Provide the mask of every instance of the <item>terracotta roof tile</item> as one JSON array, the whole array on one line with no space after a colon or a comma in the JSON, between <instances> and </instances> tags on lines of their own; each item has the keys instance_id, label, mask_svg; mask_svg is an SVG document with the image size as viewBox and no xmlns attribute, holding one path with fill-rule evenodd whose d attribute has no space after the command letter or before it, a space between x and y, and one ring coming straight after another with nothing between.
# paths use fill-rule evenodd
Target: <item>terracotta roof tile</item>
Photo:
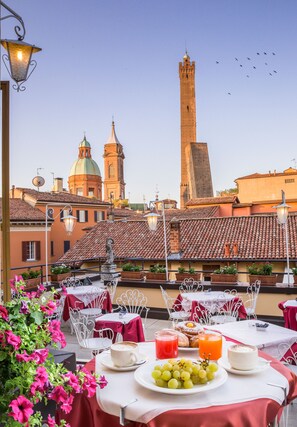
<instances>
[{"instance_id":1,"label":"terracotta roof tile","mask_svg":"<svg viewBox=\"0 0 297 427\"><path fill-rule=\"evenodd\" d=\"M234 203L238 203L238 197L235 195L231 196L214 197L204 198L198 198L189 200L186 204L186 206L206 205L209 204L217 204Z\"/></svg>"},{"instance_id":2,"label":"terracotta roof tile","mask_svg":"<svg viewBox=\"0 0 297 427\"><path fill-rule=\"evenodd\" d=\"M232 255L232 243L238 243L238 255L235 259L239 261L246 260L282 260L286 258L284 240L284 230L277 224L276 215L261 216L233 217L194 219L180 219L181 243L181 260L229 260L224 253L225 242L230 242ZM113 222L103 221L97 224L91 231L75 244L75 246L62 257L62 261L80 261L91 259L105 258L105 243L107 237L111 237L115 240L114 249L116 258L136 258L152 260L164 259L164 243L163 228L160 223L155 233L150 232L145 220L129 220L125 222ZM297 261L297 215L291 214L288 221L290 259ZM166 221L166 229L169 255L169 221Z\"/></svg>"},{"instance_id":3,"label":"terracotta roof tile","mask_svg":"<svg viewBox=\"0 0 297 427\"><path fill-rule=\"evenodd\" d=\"M37 191L33 189L25 188L16 188L16 190L19 190L35 199L37 203L38 202L57 202L68 203L87 204L108 205L110 203L97 200L97 199L80 196L66 192L45 192Z\"/></svg>"},{"instance_id":4,"label":"terracotta roof tile","mask_svg":"<svg viewBox=\"0 0 297 427\"><path fill-rule=\"evenodd\" d=\"M10 199L10 221L45 221L45 214L38 209L33 207L24 201L20 199ZM0 199L0 217L2 221L2 199Z\"/></svg>"}]
</instances>

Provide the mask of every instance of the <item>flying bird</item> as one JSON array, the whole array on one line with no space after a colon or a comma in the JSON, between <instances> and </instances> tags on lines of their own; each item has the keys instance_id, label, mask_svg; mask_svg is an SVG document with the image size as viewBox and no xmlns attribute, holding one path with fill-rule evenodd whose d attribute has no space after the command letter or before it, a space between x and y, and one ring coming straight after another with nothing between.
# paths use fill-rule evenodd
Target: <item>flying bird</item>
<instances>
[{"instance_id":1,"label":"flying bird","mask_svg":"<svg viewBox=\"0 0 297 427\"><path fill-rule=\"evenodd\" d=\"M263 55L267 55L267 53L266 52L262 52L265 54Z\"/></svg>"},{"instance_id":2,"label":"flying bird","mask_svg":"<svg viewBox=\"0 0 297 427\"><path fill-rule=\"evenodd\" d=\"M253 69L256 69L255 65L254 67L253 65Z\"/></svg>"},{"instance_id":3,"label":"flying bird","mask_svg":"<svg viewBox=\"0 0 297 427\"><path fill-rule=\"evenodd\" d=\"M257 51L257 55L260 55L259 51L258 53Z\"/></svg>"},{"instance_id":4,"label":"flying bird","mask_svg":"<svg viewBox=\"0 0 297 427\"><path fill-rule=\"evenodd\" d=\"M251 76L247 75L245 76L248 78Z\"/></svg>"},{"instance_id":5,"label":"flying bird","mask_svg":"<svg viewBox=\"0 0 297 427\"><path fill-rule=\"evenodd\" d=\"M240 67L243 67L242 63L241 65L240 63Z\"/></svg>"},{"instance_id":6,"label":"flying bird","mask_svg":"<svg viewBox=\"0 0 297 427\"><path fill-rule=\"evenodd\" d=\"M219 61L216 61L216 64L219 64Z\"/></svg>"},{"instance_id":7,"label":"flying bird","mask_svg":"<svg viewBox=\"0 0 297 427\"><path fill-rule=\"evenodd\" d=\"M230 91L229 93L228 91L228 95L231 95Z\"/></svg>"},{"instance_id":8,"label":"flying bird","mask_svg":"<svg viewBox=\"0 0 297 427\"><path fill-rule=\"evenodd\" d=\"M275 56L276 55L273 51L272 54L273 55Z\"/></svg>"},{"instance_id":9,"label":"flying bird","mask_svg":"<svg viewBox=\"0 0 297 427\"><path fill-rule=\"evenodd\" d=\"M251 60L251 58L247 57L247 60Z\"/></svg>"},{"instance_id":10,"label":"flying bird","mask_svg":"<svg viewBox=\"0 0 297 427\"><path fill-rule=\"evenodd\" d=\"M269 64L265 62L265 65L267 65Z\"/></svg>"},{"instance_id":11,"label":"flying bird","mask_svg":"<svg viewBox=\"0 0 297 427\"><path fill-rule=\"evenodd\" d=\"M272 71L275 73L277 73L277 71L275 70Z\"/></svg>"},{"instance_id":12,"label":"flying bird","mask_svg":"<svg viewBox=\"0 0 297 427\"><path fill-rule=\"evenodd\" d=\"M238 58L235 57L235 60L238 61Z\"/></svg>"},{"instance_id":13,"label":"flying bird","mask_svg":"<svg viewBox=\"0 0 297 427\"><path fill-rule=\"evenodd\" d=\"M269 73L270 76L272 76L272 73Z\"/></svg>"}]
</instances>

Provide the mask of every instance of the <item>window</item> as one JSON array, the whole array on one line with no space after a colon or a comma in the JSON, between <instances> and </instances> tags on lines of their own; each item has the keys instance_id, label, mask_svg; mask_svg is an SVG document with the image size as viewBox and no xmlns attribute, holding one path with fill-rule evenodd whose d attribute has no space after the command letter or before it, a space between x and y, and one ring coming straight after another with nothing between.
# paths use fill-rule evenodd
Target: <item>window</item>
<instances>
[{"instance_id":1,"label":"window","mask_svg":"<svg viewBox=\"0 0 297 427\"><path fill-rule=\"evenodd\" d=\"M40 241L23 241L22 244L22 261L36 261L40 260Z\"/></svg>"},{"instance_id":2,"label":"window","mask_svg":"<svg viewBox=\"0 0 297 427\"><path fill-rule=\"evenodd\" d=\"M64 253L66 253L70 248L70 241L68 240L66 241L64 241Z\"/></svg>"},{"instance_id":3,"label":"window","mask_svg":"<svg viewBox=\"0 0 297 427\"><path fill-rule=\"evenodd\" d=\"M202 266L204 281L210 281L211 279L211 273L215 270L220 268L220 265L202 265Z\"/></svg>"},{"instance_id":4,"label":"window","mask_svg":"<svg viewBox=\"0 0 297 427\"><path fill-rule=\"evenodd\" d=\"M76 191L76 195L83 196L83 189L81 188L77 188Z\"/></svg>"},{"instance_id":5,"label":"window","mask_svg":"<svg viewBox=\"0 0 297 427\"><path fill-rule=\"evenodd\" d=\"M101 211L94 211L94 222L99 222L105 219L105 212Z\"/></svg>"},{"instance_id":6,"label":"window","mask_svg":"<svg viewBox=\"0 0 297 427\"><path fill-rule=\"evenodd\" d=\"M77 210L76 213L77 221L81 223L88 222L88 211L86 210Z\"/></svg>"},{"instance_id":7,"label":"window","mask_svg":"<svg viewBox=\"0 0 297 427\"><path fill-rule=\"evenodd\" d=\"M294 183L295 181L295 179L285 179L285 183L287 184L288 183Z\"/></svg>"},{"instance_id":8,"label":"window","mask_svg":"<svg viewBox=\"0 0 297 427\"><path fill-rule=\"evenodd\" d=\"M88 196L93 197L94 195L95 189L93 188L89 188L88 191Z\"/></svg>"},{"instance_id":9,"label":"window","mask_svg":"<svg viewBox=\"0 0 297 427\"><path fill-rule=\"evenodd\" d=\"M50 255L53 256L54 256L54 241L51 241L50 244Z\"/></svg>"},{"instance_id":10,"label":"window","mask_svg":"<svg viewBox=\"0 0 297 427\"><path fill-rule=\"evenodd\" d=\"M114 178L115 174L114 166L115 165L111 164L109 166L109 178Z\"/></svg>"}]
</instances>

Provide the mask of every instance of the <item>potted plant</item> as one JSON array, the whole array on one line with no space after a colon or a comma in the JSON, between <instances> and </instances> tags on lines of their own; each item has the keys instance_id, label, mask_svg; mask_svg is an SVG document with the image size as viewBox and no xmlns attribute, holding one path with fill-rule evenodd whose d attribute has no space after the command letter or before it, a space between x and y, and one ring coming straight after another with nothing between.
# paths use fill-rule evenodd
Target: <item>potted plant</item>
<instances>
[{"instance_id":1,"label":"potted plant","mask_svg":"<svg viewBox=\"0 0 297 427\"><path fill-rule=\"evenodd\" d=\"M187 270L183 267L179 267L178 269L178 273L174 274L176 275L176 281L178 282L182 282L184 279L191 278L196 281L200 280L200 273L196 273L194 268L192 267L191 267Z\"/></svg>"},{"instance_id":2,"label":"potted plant","mask_svg":"<svg viewBox=\"0 0 297 427\"><path fill-rule=\"evenodd\" d=\"M141 270L140 266L132 264L133 263L125 263L127 264L123 264L122 269L121 275L121 279L136 280L142 280L143 278L143 273Z\"/></svg>"},{"instance_id":3,"label":"potted plant","mask_svg":"<svg viewBox=\"0 0 297 427\"><path fill-rule=\"evenodd\" d=\"M261 282L261 286L264 285L264 286L275 285L277 281L277 276L276 274L272 274L273 266L272 264L268 263L258 264L254 263L246 268L249 274L249 279L250 283L254 283L257 279Z\"/></svg>"},{"instance_id":4,"label":"potted plant","mask_svg":"<svg viewBox=\"0 0 297 427\"><path fill-rule=\"evenodd\" d=\"M71 271L70 267L66 266L65 264L61 264L61 265L52 266L51 269L51 281L57 281L57 282L61 281L65 279L71 275Z\"/></svg>"},{"instance_id":5,"label":"potted plant","mask_svg":"<svg viewBox=\"0 0 297 427\"><path fill-rule=\"evenodd\" d=\"M41 280L41 271L39 270L32 270L30 269L26 272L21 273L22 278L23 278L26 283L26 289L28 290L34 288L35 288L40 284Z\"/></svg>"},{"instance_id":6,"label":"potted plant","mask_svg":"<svg viewBox=\"0 0 297 427\"><path fill-rule=\"evenodd\" d=\"M211 283L226 284L230 284L234 285L237 284L238 278L238 272L236 267L233 263L233 265L225 266L213 271L211 275Z\"/></svg>"},{"instance_id":7,"label":"potted plant","mask_svg":"<svg viewBox=\"0 0 297 427\"><path fill-rule=\"evenodd\" d=\"M294 276L294 283L296 286L297 282L297 267L295 267L291 268L291 269Z\"/></svg>"},{"instance_id":8,"label":"potted plant","mask_svg":"<svg viewBox=\"0 0 297 427\"><path fill-rule=\"evenodd\" d=\"M150 272L146 273L146 279L149 281L166 281L166 268L158 264L154 264L156 265L151 266L149 271Z\"/></svg>"},{"instance_id":9,"label":"potted plant","mask_svg":"<svg viewBox=\"0 0 297 427\"><path fill-rule=\"evenodd\" d=\"M44 415L48 411L50 402L66 413L70 412L75 394L87 392L89 397L95 394L98 383L102 389L106 384L105 378L94 375L81 366L76 372L70 372L61 363L56 363L50 346L57 347L58 342L62 347L66 344L64 335L60 330L60 321L50 319L56 307L53 291L43 293L44 287L40 286L37 292L25 292L25 283L21 276L16 276L11 285L13 292L12 299L4 305L0 305L0 425L8 427L26 426L39 427L45 425L59 427L65 426L65 422L55 423L54 414Z\"/></svg>"}]
</instances>

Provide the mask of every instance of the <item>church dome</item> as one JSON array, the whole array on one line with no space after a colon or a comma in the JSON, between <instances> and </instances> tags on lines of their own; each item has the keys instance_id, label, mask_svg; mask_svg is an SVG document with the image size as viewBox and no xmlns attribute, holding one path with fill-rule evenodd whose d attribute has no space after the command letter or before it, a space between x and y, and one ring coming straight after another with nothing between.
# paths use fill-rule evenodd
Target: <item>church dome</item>
<instances>
[{"instance_id":1,"label":"church dome","mask_svg":"<svg viewBox=\"0 0 297 427\"><path fill-rule=\"evenodd\" d=\"M85 135L84 138L79 145L79 147L88 147L90 148L91 146L89 142L87 140Z\"/></svg>"},{"instance_id":2,"label":"church dome","mask_svg":"<svg viewBox=\"0 0 297 427\"><path fill-rule=\"evenodd\" d=\"M69 176L78 175L96 175L101 177L101 175L100 170L96 162L91 158L78 158L73 164L71 168Z\"/></svg>"}]
</instances>

